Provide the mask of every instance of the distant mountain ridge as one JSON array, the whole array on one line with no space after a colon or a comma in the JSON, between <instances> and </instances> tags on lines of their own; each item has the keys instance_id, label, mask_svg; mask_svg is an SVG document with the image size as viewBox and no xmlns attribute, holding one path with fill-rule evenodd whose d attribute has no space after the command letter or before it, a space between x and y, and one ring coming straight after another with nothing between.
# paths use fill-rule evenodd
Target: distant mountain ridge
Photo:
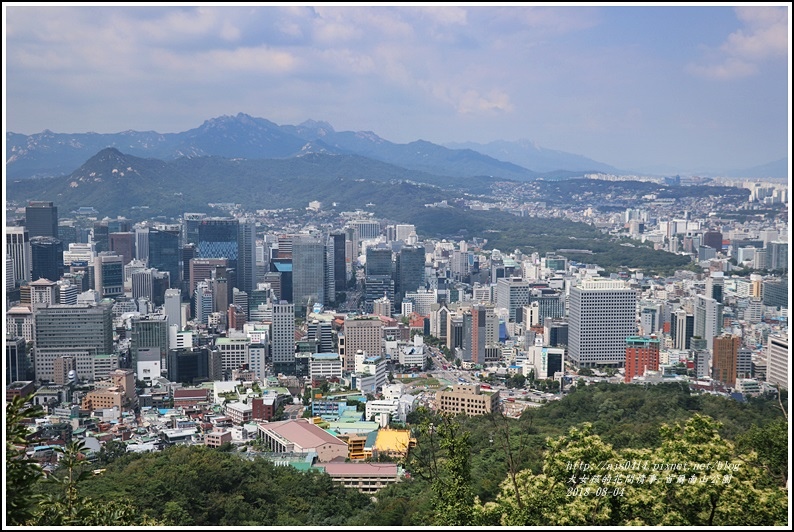
<instances>
[{"instance_id":1,"label":"distant mountain ridge","mask_svg":"<svg viewBox=\"0 0 794 532\"><path fill-rule=\"evenodd\" d=\"M180 133L167 133L126 131L112 134L82 133L68 134L45 131L32 136L7 132L6 169L8 179L21 179L67 175L104 148L112 147L132 156L172 160L182 157L216 156L234 159L283 159L315 153L359 155L405 168L454 178L480 176L491 176L504 179L531 180L537 177L537 173L512 163L504 162L471 150L453 150L424 141L400 144L389 142L372 132L336 132L330 124L309 120L297 126L280 126L268 120L240 113L235 116L223 116L207 120L199 127Z\"/></svg>"},{"instance_id":2,"label":"distant mountain ridge","mask_svg":"<svg viewBox=\"0 0 794 532\"><path fill-rule=\"evenodd\" d=\"M49 130L31 135L6 132L6 179L25 179L68 175L101 150L111 147L129 155L167 161L185 157L215 156L233 159L285 159L313 153L358 155L404 168L451 178L481 177L525 181L552 176L577 176L587 172L630 173L583 156L540 147L528 140L510 141L498 140L486 144L468 143L450 143L444 146L421 140L400 144L387 141L371 131L337 131L327 122L308 120L298 125L279 125L269 120L240 113L234 116L225 115L206 120L198 127L180 133L164 133L129 130L117 133L56 133ZM749 169L747 177L787 177L787 158ZM739 171L724 174L737 176L743 172Z\"/></svg>"},{"instance_id":3,"label":"distant mountain ridge","mask_svg":"<svg viewBox=\"0 0 794 532\"><path fill-rule=\"evenodd\" d=\"M517 141L498 140L485 144L471 142L459 143L448 143L444 145L451 149L470 149L504 161L510 161L538 172L549 172L561 170L576 171L603 172L616 174L627 173L610 165L590 159L586 157L561 151L548 149L539 146L534 142L527 139L521 139Z\"/></svg>"}]
</instances>

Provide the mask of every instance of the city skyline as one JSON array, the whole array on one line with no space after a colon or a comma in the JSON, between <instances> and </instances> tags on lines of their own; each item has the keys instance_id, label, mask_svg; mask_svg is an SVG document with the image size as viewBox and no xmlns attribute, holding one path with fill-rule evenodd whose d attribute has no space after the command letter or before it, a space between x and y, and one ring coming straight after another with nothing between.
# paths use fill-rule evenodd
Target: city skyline
<instances>
[{"instance_id":1,"label":"city skyline","mask_svg":"<svg viewBox=\"0 0 794 532\"><path fill-rule=\"evenodd\" d=\"M778 160L789 154L790 97L788 4L772 3L761 6L607 6L517 5L490 7L447 4L434 6L358 6L258 5L171 7L137 5L63 6L4 4L6 67L4 102L5 130L29 135L47 129L61 133L138 131L176 132L195 128L212 116L246 113L282 124L298 124L309 119L329 122L336 130L370 131L399 144L421 139L439 144L527 139L544 148L578 154L627 170L696 171L700 169L746 168Z\"/></svg>"}]
</instances>

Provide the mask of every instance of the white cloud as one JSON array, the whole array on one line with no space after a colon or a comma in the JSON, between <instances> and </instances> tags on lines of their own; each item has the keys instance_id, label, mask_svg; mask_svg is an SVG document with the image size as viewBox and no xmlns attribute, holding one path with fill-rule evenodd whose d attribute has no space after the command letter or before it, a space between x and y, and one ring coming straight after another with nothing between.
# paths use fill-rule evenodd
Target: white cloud
<instances>
[{"instance_id":1,"label":"white cloud","mask_svg":"<svg viewBox=\"0 0 794 532\"><path fill-rule=\"evenodd\" d=\"M721 46L714 61L707 65L692 63L687 67L690 72L703 77L720 80L728 80L750 76L756 74L761 63L769 59L788 56L788 9L781 7L755 6L735 7L736 14L743 27L730 34Z\"/></svg>"}]
</instances>

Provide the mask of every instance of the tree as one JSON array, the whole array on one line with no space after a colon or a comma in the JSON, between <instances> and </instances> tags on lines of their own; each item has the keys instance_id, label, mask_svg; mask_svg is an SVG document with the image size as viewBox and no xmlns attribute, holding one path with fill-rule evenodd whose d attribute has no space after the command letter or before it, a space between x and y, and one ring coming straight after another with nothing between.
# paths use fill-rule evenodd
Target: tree
<instances>
[{"instance_id":1,"label":"tree","mask_svg":"<svg viewBox=\"0 0 794 532\"><path fill-rule=\"evenodd\" d=\"M474 496L471 486L470 456L471 450L469 442L470 434L466 431L462 430L460 424L449 417L444 416L438 428L438 437L440 441L440 447L447 452L447 456L441 465L441 474L433 480L434 506L434 524L442 526L463 526L472 524L474 505Z\"/></svg>"},{"instance_id":2,"label":"tree","mask_svg":"<svg viewBox=\"0 0 794 532\"><path fill-rule=\"evenodd\" d=\"M737 525L780 526L787 523L787 491L781 486L765 487L762 481L764 470L751 464L758 458L753 450L748 455L738 453L732 443L721 438L718 433L719 423L706 416L696 415L682 424L664 425L661 430L662 444L655 448L628 448L618 451L591 433L590 423L570 430L567 435L554 440L548 439L542 472L536 475L527 469L516 475L517 493L513 482L506 478L497 501L477 506L483 523L508 526L590 526L597 525L620 526L733 526Z\"/></svg>"},{"instance_id":3,"label":"tree","mask_svg":"<svg viewBox=\"0 0 794 532\"><path fill-rule=\"evenodd\" d=\"M23 423L25 419L43 416L43 409L39 406L26 406L32 396L24 397L18 396L6 404L6 488L5 492L7 525L25 525L31 520L37 507L37 500L34 494L37 482L41 479L43 474L41 469L35 460L27 458L25 451L28 444L29 431Z\"/></svg>"},{"instance_id":4,"label":"tree","mask_svg":"<svg viewBox=\"0 0 794 532\"><path fill-rule=\"evenodd\" d=\"M119 440L111 440L104 443L97 454L97 457L99 465L107 465L113 462L127 452L126 444Z\"/></svg>"}]
</instances>

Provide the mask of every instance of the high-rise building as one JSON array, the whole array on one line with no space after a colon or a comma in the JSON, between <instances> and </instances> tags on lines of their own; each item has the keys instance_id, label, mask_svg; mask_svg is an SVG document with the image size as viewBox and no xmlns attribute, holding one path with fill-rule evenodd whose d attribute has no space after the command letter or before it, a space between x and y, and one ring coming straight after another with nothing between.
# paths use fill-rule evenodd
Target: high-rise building
<instances>
[{"instance_id":1,"label":"high-rise building","mask_svg":"<svg viewBox=\"0 0 794 532\"><path fill-rule=\"evenodd\" d=\"M715 337L721 334L723 323L723 305L712 298L701 295L697 295L695 302L694 317L694 336L705 339L707 343L708 349L713 350L713 341Z\"/></svg>"},{"instance_id":2,"label":"high-rise building","mask_svg":"<svg viewBox=\"0 0 794 532\"><path fill-rule=\"evenodd\" d=\"M543 324L546 318L561 318L565 316L565 305L566 297L564 291L552 288L547 285L531 285L528 297L528 304L538 303L538 323Z\"/></svg>"},{"instance_id":3,"label":"high-rise building","mask_svg":"<svg viewBox=\"0 0 794 532\"><path fill-rule=\"evenodd\" d=\"M717 381L731 387L735 386L737 374L738 358L738 354L741 343L741 337L730 335L721 335L713 339L713 355L712 360L713 366L712 377Z\"/></svg>"},{"instance_id":4,"label":"high-rise building","mask_svg":"<svg viewBox=\"0 0 794 532\"><path fill-rule=\"evenodd\" d=\"M326 237L323 248L323 267L324 283L323 287L324 295L324 299L323 303L330 306L335 302L336 296L334 253L334 243L332 237Z\"/></svg>"},{"instance_id":5,"label":"high-rise building","mask_svg":"<svg viewBox=\"0 0 794 532\"><path fill-rule=\"evenodd\" d=\"M52 201L30 201L25 209L25 227L31 237L43 236L58 239L58 210Z\"/></svg>"},{"instance_id":6,"label":"high-rise building","mask_svg":"<svg viewBox=\"0 0 794 532\"><path fill-rule=\"evenodd\" d=\"M395 291L396 305L400 304L405 296L406 292L412 292L425 288L425 251L424 246L417 246L407 245L402 247L396 255L395 268Z\"/></svg>"},{"instance_id":7,"label":"high-rise building","mask_svg":"<svg viewBox=\"0 0 794 532\"><path fill-rule=\"evenodd\" d=\"M518 277L511 277L498 279L496 286L496 307L508 310L508 320L511 322L516 322L516 309L523 307L529 303L529 283Z\"/></svg>"},{"instance_id":8,"label":"high-rise building","mask_svg":"<svg viewBox=\"0 0 794 532\"><path fill-rule=\"evenodd\" d=\"M574 364L580 367L590 367L606 365L619 366L625 362L625 339L637 333L636 319L638 295L636 290L629 287L621 280L586 279L582 284L571 289L569 313L569 355Z\"/></svg>"},{"instance_id":9,"label":"high-rise building","mask_svg":"<svg viewBox=\"0 0 794 532\"><path fill-rule=\"evenodd\" d=\"M63 249L61 241L52 237L40 236L30 238L30 244L32 264L32 279L35 280L42 278L52 281L59 281L64 272Z\"/></svg>"},{"instance_id":10,"label":"high-rise building","mask_svg":"<svg viewBox=\"0 0 794 532\"><path fill-rule=\"evenodd\" d=\"M305 235L294 235L292 245L292 301L297 312L303 316L316 303L324 304L325 300L325 294L324 290L325 280L324 266L325 262L325 248L322 242L316 238Z\"/></svg>"},{"instance_id":11,"label":"high-rise building","mask_svg":"<svg viewBox=\"0 0 794 532\"><path fill-rule=\"evenodd\" d=\"M173 382L194 384L205 381L222 380L222 358L218 349L210 346L202 346L193 348L169 349L167 364L167 375L169 380Z\"/></svg>"},{"instance_id":12,"label":"high-rise building","mask_svg":"<svg viewBox=\"0 0 794 532\"><path fill-rule=\"evenodd\" d=\"M181 267L180 282L179 286L183 292L188 294L191 293L191 275L190 270L191 260L197 257L197 251L196 244L190 243L183 246L181 250Z\"/></svg>"},{"instance_id":13,"label":"high-rise building","mask_svg":"<svg viewBox=\"0 0 794 532\"><path fill-rule=\"evenodd\" d=\"M721 232L717 231L707 231L703 233L702 240L703 245L707 246L714 249L719 252L722 251L722 244L723 236Z\"/></svg>"},{"instance_id":14,"label":"high-rise building","mask_svg":"<svg viewBox=\"0 0 794 532\"><path fill-rule=\"evenodd\" d=\"M333 352L333 329L331 321L322 321L315 319L307 324L307 336L309 340L315 340L319 341L319 352L324 353L328 353Z\"/></svg>"},{"instance_id":15,"label":"high-rise building","mask_svg":"<svg viewBox=\"0 0 794 532\"><path fill-rule=\"evenodd\" d=\"M94 280L94 288L99 294L101 298L114 298L124 294L124 265L122 257L111 252L101 252L95 257L93 266Z\"/></svg>"},{"instance_id":16,"label":"high-rise building","mask_svg":"<svg viewBox=\"0 0 794 532\"><path fill-rule=\"evenodd\" d=\"M373 315L390 317L392 314L392 303L387 297L383 297L373 301L373 309L372 313Z\"/></svg>"},{"instance_id":17,"label":"high-rise building","mask_svg":"<svg viewBox=\"0 0 794 532\"><path fill-rule=\"evenodd\" d=\"M344 359L344 369L351 372L355 370L355 354L359 349L370 356L383 356L383 324L378 316L366 316L348 317L344 320L343 335L339 341L340 354Z\"/></svg>"},{"instance_id":18,"label":"high-rise building","mask_svg":"<svg viewBox=\"0 0 794 532\"><path fill-rule=\"evenodd\" d=\"M136 367L138 361L147 358L153 354L155 358L159 357L161 364L166 362L165 358L168 352L169 346L169 336L168 323L165 315L161 314L148 314L132 317L131 322L131 334L130 351L133 367Z\"/></svg>"},{"instance_id":19,"label":"high-rise building","mask_svg":"<svg viewBox=\"0 0 794 532\"><path fill-rule=\"evenodd\" d=\"M711 272L706 281L706 297L714 299L719 303L723 303L724 283L724 276L723 272Z\"/></svg>"},{"instance_id":20,"label":"high-rise building","mask_svg":"<svg viewBox=\"0 0 794 532\"><path fill-rule=\"evenodd\" d=\"M125 264L128 263L135 258L135 233L131 232L115 232L109 234L109 250L123 257Z\"/></svg>"},{"instance_id":21,"label":"high-rise building","mask_svg":"<svg viewBox=\"0 0 794 532\"><path fill-rule=\"evenodd\" d=\"M788 389L789 383L790 355L788 334L782 335L769 335L767 343L767 356L768 364L766 381L774 385L777 385L784 389Z\"/></svg>"},{"instance_id":22,"label":"high-rise building","mask_svg":"<svg viewBox=\"0 0 794 532\"><path fill-rule=\"evenodd\" d=\"M24 227L18 226L5 227L6 235L6 255L12 259L13 275L17 285L31 280L32 272L32 255L29 232Z\"/></svg>"},{"instance_id":23,"label":"high-rise building","mask_svg":"<svg viewBox=\"0 0 794 532\"><path fill-rule=\"evenodd\" d=\"M148 267L157 269L162 272L168 272L171 286L178 286L181 272L180 269L181 250L179 240L180 237L178 229L166 229L163 225L149 230L148 237Z\"/></svg>"},{"instance_id":24,"label":"high-rise building","mask_svg":"<svg viewBox=\"0 0 794 532\"><path fill-rule=\"evenodd\" d=\"M346 273L347 269L346 248L346 237L345 233L333 233L330 237L333 243L333 264L335 291L337 293L343 292L347 287L347 278Z\"/></svg>"},{"instance_id":25,"label":"high-rise building","mask_svg":"<svg viewBox=\"0 0 794 532\"><path fill-rule=\"evenodd\" d=\"M147 226L141 226L139 225L135 227L135 258L139 260L148 260L149 250L149 232L150 228Z\"/></svg>"},{"instance_id":26,"label":"high-rise building","mask_svg":"<svg viewBox=\"0 0 794 532\"><path fill-rule=\"evenodd\" d=\"M386 247L369 247L366 251L365 276L365 292L364 296L365 310L368 313L373 313L373 300L385 297L392 301L395 300L394 272L391 249Z\"/></svg>"},{"instance_id":27,"label":"high-rise building","mask_svg":"<svg viewBox=\"0 0 794 532\"><path fill-rule=\"evenodd\" d=\"M636 377L645 375L647 371L659 371L659 358L660 342L654 334L650 336L631 336L626 338L624 382L629 383Z\"/></svg>"},{"instance_id":28,"label":"high-rise building","mask_svg":"<svg viewBox=\"0 0 794 532\"><path fill-rule=\"evenodd\" d=\"M54 304L35 311L35 359L34 363L36 378L45 381L51 381L54 376L54 360L60 356L73 355L77 357L77 373L80 378L93 379L96 372L95 361L96 357L114 354L112 306L107 304L91 305L86 304L70 305Z\"/></svg>"},{"instance_id":29,"label":"high-rise building","mask_svg":"<svg viewBox=\"0 0 794 532\"><path fill-rule=\"evenodd\" d=\"M191 293L194 292L198 283L212 278L213 274L218 267L227 268L228 266L228 259L220 258L206 259L196 258L190 260L189 268L190 288Z\"/></svg>"},{"instance_id":30,"label":"high-rise building","mask_svg":"<svg viewBox=\"0 0 794 532\"><path fill-rule=\"evenodd\" d=\"M171 325L177 325L178 330L182 330L184 325L182 322L181 295L181 290L177 288L168 288L164 294L164 313L166 313L169 330Z\"/></svg>"},{"instance_id":31,"label":"high-rise building","mask_svg":"<svg viewBox=\"0 0 794 532\"><path fill-rule=\"evenodd\" d=\"M132 274L131 278L132 288L132 297L136 300L143 297L147 298L156 307L164 304L165 300L165 293L170 287L170 277L168 272L161 272L153 268L146 268Z\"/></svg>"},{"instance_id":32,"label":"high-rise building","mask_svg":"<svg viewBox=\"0 0 794 532\"><path fill-rule=\"evenodd\" d=\"M198 255L202 258L226 258L229 262L229 267L236 269L239 252L238 238L239 234L239 223L237 219L231 218L205 218L199 223L198 230Z\"/></svg>"},{"instance_id":33,"label":"high-rise building","mask_svg":"<svg viewBox=\"0 0 794 532\"><path fill-rule=\"evenodd\" d=\"M762 300L764 305L768 306L785 308L789 308L789 298L787 277L785 276L779 279L763 281L763 286L762 290L763 296Z\"/></svg>"},{"instance_id":34,"label":"high-rise building","mask_svg":"<svg viewBox=\"0 0 794 532\"><path fill-rule=\"evenodd\" d=\"M213 296L213 292L209 285L209 281L201 281L196 284L196 287L194 293L194 316L197 322L202 324L207 325L209 316L213 311L214 305Z\"/></svg>"},{"instance_id":35,"label":"high-rise building","mask_svg":"<svg viewBox=\"0 0 794 532\"><path fill-rule=\"evenodd\" d=\"M271 350L273 365L273 370L275 374L294 375L296 370L295 355L295 309L294 305L283 301L277 303L273 303L273 312Z\"/></svg>"},{"instance_id":36,"label":"high-rise building","mask_svg":"<svg viewBox=\"0 0 794 532\"><path fill-rule=\"evenodd\" d=\"M486 312L484 305L474 305L471 309L463 312L463 349L462 360L468 362L472 362L476 364L482 364L483 362L486 344L485 325Z\"/></svg>"},{"instance_id":37,"label":"high-rise building","mask_svg":"<svg viewBox=\"0 0 794 532\"><path fill-rule=\"evenodd\" d=\"M28 284L28 288L30 293L30 301L31 309L34 311L52 304L60 304L60 290L56 282L42 278Z\"/></svg>"},{"instance_id":38,"label":"high-rise building","mask_svg":"<svg viewBox=\"0 0 794 532\"><path fill-rule=\"evenodd\" d=\"M788 242L779 241L768 242L767 251L767 263L766 268L770 270L788 270Z\"/></svg>"},{"instance_id":39,"label":"high-rise building","mask_svg":"<svg viewBox=\"0 0 794 532\"><path fill-rule=\"evenodd\" d=\"M14 337L8 336L5 341L6 352L5 373L5 382L6 386L10 385L12 382L29 380L29 373L30 365L27 352L25 339L22 337Z\"/></svg>"},{"instance_id":40,"label":"high-rise building","mask_svg":"<svg viewBox=\"0 0 794 532\"><path fill-rule=\"evenodd\" d=\"M240 219L238 227L238 257L236 270L237 280L236 287L245 292L249 293L256 287L256 227L254 219Z\"/></svg>"},{"instance_id":41,"label":"high-rise building","mask_svg":"<svg viewBox=\"0 0 794 532\"><path fill-rule=\"evenodd\" d=\"M205 213L184 213L182 226L183 228L182 241L186 244L193 244L197 245L199 241L199 226L202 220L207 217Z\"/></svg>"},{"instance_id":42,"label":"high-rise building","mask_svg":"<svg viewBox=\"0 0 794 532\"><path fill-rule=\"evenodd\" d=\"M682 308L675 311L673 320L671 320L671 335L673 339L673 347L679 350L690 349L691 338L694 334L694 315L687 312L685 309Z\"/></svg>"}]
</instances>

